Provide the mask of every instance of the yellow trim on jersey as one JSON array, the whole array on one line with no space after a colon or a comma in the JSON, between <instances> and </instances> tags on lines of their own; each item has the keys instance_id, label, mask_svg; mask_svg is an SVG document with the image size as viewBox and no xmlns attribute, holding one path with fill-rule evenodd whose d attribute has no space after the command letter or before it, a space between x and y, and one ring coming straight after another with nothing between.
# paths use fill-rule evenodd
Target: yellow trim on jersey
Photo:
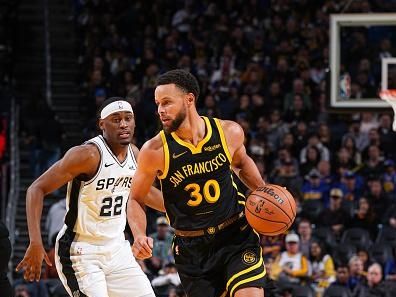
<instances>
[{"instance_id":1,"label":"yellow trim on jersey","mask_svg":"<svg viewBox=\"0 0 396 297\"><path fill-rule=\"evenodd\" d=\"M240 281L233 286L230 292L230 296L232 297L235 290L236 289L241 285L247 283L261 278L265 276L266 272L265 266L262 267L264 268L263 272L257 275Z\"/></svg>"},{"instance_id":2,"label":"yellow trim on jersey","mask_svg":"<svg viewBox=\"0 0 396 297\"><path fill-rule=\"evenodd\" d=\"M242 197L246 200L246 199L245 195L241 194L243 193L237 192L238 195Z\"/></svg>"},{"instance_id":3,"label":"yellow trim on jersey","mask_svg":"<svg viewBox=\"0 0 396 297\"><path fill-rule=\"evenodd\" d=\"M258 268L262 265L263 265L262 249L260 246L260 259L258 263L253 266L252 266L237 273L232 276L228 281L226 285L226 290L228 291L229 286L232 282L233 281L238 277L244 274L246 274ZM234 285L233 287L235 287Z\"/></svg>"},{"instance_id":4,"label":"yellow trim on jersey","mask_svg":"<svg viewBox=\"0 0 396 297\"><path fill-rule=\"evenodd\" d=\"M175 140L178 143L183 146L189 148L193 155L194 154L201 153L202 151L202 147L208 142L212 135L212 128L210 124L209 119L206 117L202 117L204 120L207 128L207 132L205 137L198 143L196 147L192 144L181 139L178 136L175 132L172 132L171 135Z\"/></svg>"},{"instance_id":5,"label":"yellow trim on jersey","mask_svg":"<svg viewBox=\"0 0 396 297\"><path fill-rule=\"evenodd\" d=\"M164 157L164 169L161 175L158 175L159 180L160 179L164 179L167 175L169 170L169 148L166 139L166 135L165 137L164 131L160 131L160 135L163 143Z\"/></svg>"},{"instance_id":6,"label":"yellow trim on jersey","mask_svg":"<svg viewBox=\"0 0 396 297\"><path fill-rule=\"evenodd\" d=\"M167 218L168 225L170 225L170 220L167 212L165 212L166 220Z\"/></svg>"},{"instance_id":7,"label":"yellow trim on jersey","mask_svg":"<svg viewBox=\"0 0 396 297\"><path fill-rule=\"evenodd\" d=\"M238 204L245 205L246 204L245 201L238 200Z\"/></svg>"},{"instance_id":8,"label":"yellow trim on jersey","mask_svg":"<svg viewBox=\"0 0 396 297\"><path fill-rule=\"evenodd\" d=\"M214 118L214 120L218 129L221 141L223 147L227 157L231 165L232 161L231 154L230 154L226 140L223 129L219 120L220 119Z\"/></svg>"},{"instance_id":9,"label":"yellow trim on jersey","mask_svg":"<svg viewBox=\"0 0 396 297\"><path fill-rule=\"evenodd\" d=\"M233 179L233 175L231 173L231 178L233 187L237 190L237 195L241 196L241 198L242 196L245 201L246 200L246 196L240 192L239 192L237 184L235 183ZM245 204L244 200L243 203L240 203L243 201L238 201L238 203L245 205Z\"/></svg>"}]
</instances>

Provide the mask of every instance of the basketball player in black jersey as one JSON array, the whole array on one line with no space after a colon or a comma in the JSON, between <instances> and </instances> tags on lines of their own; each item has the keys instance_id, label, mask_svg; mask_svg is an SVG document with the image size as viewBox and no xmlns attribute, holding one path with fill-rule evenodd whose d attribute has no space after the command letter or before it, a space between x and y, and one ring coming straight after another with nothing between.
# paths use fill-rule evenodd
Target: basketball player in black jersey
<instances>
[{"instance_id":1,"label":"basketball player in black jersey","mask_svg":"<svg viewBox=\"0 0 396 297\"><path fill-rule=\"evenodd\" d=\"M156 176L160 180L167 214L171 225L175 230L173 250L176 264L183 286L189 297L205 296L210 297L231 296L242 297L264 297L265 270L258 236L247 223L244 214L244 196L238 190L232 176L232 170L252 191L265 184L253 160L247 155L244 144L244 132L236 122L203 117L198 114L196 104L199 94L199 86L194 76L182 70L172 70L159 77L155 91L155 100L164 130L143 145L138 160L138 169L132 182L131 197L128 207L128 217L134 219L129 222L135 239L133 250L135 256L141 259L150 257L152 245L146 234L146 218L144 210L144 199Z\"/></svg>"}]
</instances>

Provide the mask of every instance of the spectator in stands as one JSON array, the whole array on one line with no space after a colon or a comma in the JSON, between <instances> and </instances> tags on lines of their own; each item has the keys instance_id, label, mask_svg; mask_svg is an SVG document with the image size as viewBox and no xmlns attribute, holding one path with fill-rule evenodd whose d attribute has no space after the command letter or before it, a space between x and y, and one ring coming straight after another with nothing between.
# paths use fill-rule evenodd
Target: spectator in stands
<instances>
[{"instance_id":1,"label":"spectator in stands","mask_svg":"<svg viewBox=\"0 0 396 297\"><path fill-rule=\"evenodd\" d=\"M300 155L300 162L303 163L307 161L308 159L308 155L306 152L308 148L313 146L317 148L319 152L319 160L331 161L330 160L330 153L328 148L321 142L319 137L318 134L314 133L309 136L307 146L301 150Z\"/></svg>"},{"instance_id":2,"label":"spectator in stands","mask_svg":"<svg viewBox=\"0 0 396 297\"><path fill-rule=\"evenodd\" d=\"M326 147L330 150L332 150L334 145L333 142L334 142L332 138L331 132L329 126L325 123L320 123L319 125L318 134L320 142Z\"/></svg>"},{"instance_id":3,"label":"spectator in stands","mask_svg":"<svg viewBox=\"0 0 396 297\"><path fill-rule=\"evenodd\" d=\"M340 188L341 188L344 194L344 200L347 201L356 202L361 196L363 192L363 184L364 183L360 182L360 177L357 176L357 174L350 170L348 170L343 173L340 183Z\"/></svg>"},{"instance_id":4,"label":"spectator in stands","mask_svg":"<svg viewBox=\"0 0 396 297\"><path fill-rule=\"evenodd\" d=\"M390 285L389 284L385 284L382 279L382 270L381 265L377 264L379 263L374 263L368 268L367 279L367 286L365 289L365 297L390 297L394 295L394 288L390 287Z\"/></svg>"},{"instance_id":5,"label":"spectator in stands","mask_svg":"<svg viewBox=\"0 0 396 297\"><path fill-rule=\"evenodd\" d=\"M262 235L261 238L260 243L263 249L263 253L264 259L268 259L268 261L272 261L278 257L283 249L284 249L284 234L279 234L281 235L271 236L266 236ZM264 262L267 263L267 261Z\"/></svg>"},{"instance_id":6,"label":"spectator in stands","mask_svg":"<svg viewBox=\"0 0 396 297\"><path fill-rule=\"evenodd\" d=\"M295 143L295 138L294 134L289 132L285 134L281 142L281 148L283 148L287 150L290 154L293 159L295 159L298 154L296 150ZM298 166L298 163L296 159L297 164Z\"/></svg>"},{"instance_id":7,"label":"spectator in stands","mask_svg":"<svg viewBox=\"0 0 396 297\"><path fill-rule=\"evenodd\" d=\"M363 112L361 113L360 132L366 134L368 134L371 129L377 129L379 124L375 114L372 112L366 111L368 112Z\"/></svg>"},{"instance_id":8,"label":"spectator in stands","mask_svg":"<svg viewBox=\"0 0 396 297\"><path fill-rule=\"evenodd\" d=\"M292 131L294 136L295 136L295 149L298 154L298 158L302 157L301 156L301 150L306 146L308 138L308 129L307 125L304 121L300 121L294 126ZM309 170L310 169L304 173L306 174ZM300 166L301 164L301 159L300 161ZM316 154L319 155L319 152ZM317 157L316 156L315 161Z\"/></svg>"},{"instance_id":9,"label":"spectator in stands","mask_svg":"<svg viewBox=\"0 0 396 297\"><path fill-rule=\"evenodd\" d=\"M279 258L275 261L273 269L274 271L273 276L281 282L285 283L301 283L307 279L308 275L309 264L307 259L299 250L299 235L291 233L286 236L285 240L286 246L286 251L282 252Z\"/></svg>"},{"instance_id":10,"label":"spectator in stands","mask_svg":"<svg viewBox=\"0 0 396 297\"><path fill-rule=\"evenodd\" d=\"M302 191L304 200L315 200L320 201L325 205L327 204L328 198L329 189L327 185L323 182L322 183L321 177L318 170L315 168L310 171L308 175L308 179L304 184L301 191Z\"/></svg>"},{"instance_id":11,"label":"spectator in stands","mask_svg":"<svg viewBox=\"0 0 396 297\"><path fill-rule=\"evenodd\" d=\"M318 149L314 146L308 146L305 152L306 154L306 160L307 161L303 162L300 161L300 172L302 176L309 174L312 170L316 169L317 166L320 161L320 153Z\"/></svg>"},{"instance_id":12,"label":"spectator in stands","mask_svg":"<svg viewBox=\"0 0 396 297\"><path fill-rule=\"evenodd\" d=\"M359 248L357 252L357 256L361 259L363 266L363 270L365 274L368 270L368 268L372 263L372 262L369 255L368 251L364 248Z\"/></svg>"},{"instance_id":13,"label":"spectator in stands","mask_svg":"<svg viewBox=\"0 0 396 297\"><path fill-rule=\"evenodd\" d=\"M54 242L54 237L56 238L57 235L63 226L64 222L64 218L66 213L66 198L64 198L59 201L55 203L51 206L47 215L46 221L46 225L45 226L48 233L48 246L53 247Z\"/></svg>"},{"instance_id":14,"label":"spectator in stands","mask_svg":"<svg viewBox=\"0 0 396 297\"><path fill-rule=\"evenodd\" d=\"M221 114L219 109L218 109L216 100L215 99L212 95L208 94L204 99L204 105L199 111L201 115L212 117L220 117Z\"/></svg>"},{"instance_id":15,"label":"spectator in stands","mask_svg":"<svg viewBox=\"0 0 396 297\"><path fill-rule=\"evenodd\" d=\"M371 208L371 205L369 201L366 197L361 197L358 202L358 207L354 215L348 222L346 225L347 228L360 228L365 229L369 232L372 239L374 239L377 232L377 227L375 224L375 219L374 214Z\"/></svg>"},{"instance_id":16,"label":"spectator in stands","mask_svg":"<svg viewBox=\"0 0 396 297\"><path fill-rule=\"evenodd\" d=\"M312 236L312 228L311 223L308 219L304 218L303 218L299 221L297 229L299 236L299 249L303 255L307 258L309 257L310 253L310 248L313 241Z\"/></svg>"},{"instance_id":17,"label":"spectator in stands","mask_svg":"<svg viewBox=\"0 0 396 297\"><path fill-rule=\"evenodd\" d=\"M324 209L319 216L320 220L319 219L318 224L322 226L330 227L336 238L339 238L347 223L349 222L350 218L349 214L342 208L343 194L342 190L338 188L334 188L330 190L330 199L329 208Z\"/></svg>"},{"instance_id":18,"label":"spectator in stands","mask_svg":"<svg viewBox=\"0 0 396 297\"><path fill-rule=\"evenodd\" d=\"M282 117L281 119L280 111L275 109L270 114L270 120L267 134L267 138L268 142L272 144L271 148L273 151L277 151L280 146L281 142L284 137L289 131L288 125L283 122Z\"/></svg>"},{"instance_id":19,"label":"spectator in stands","mask_svg":"<svg viewBox=\"0 0 396 297\"><path fill-rule=\"evenodd\" d=\"M46 285L44 281L42 280L38 282L28 283L26 281L19 279L18 279L14 281L15 290L15 294L16 294L20 292L21 296L34 297L49 297L49 293Z\"/></svg>"},{"instance_id":20,"label":"spectator in stands","mask_svg":"<svg viewBox=\"0 0 396 297\"><path fill-rule=\"evenodd\" d=\"M277 151L277 157L274 161L273 164L273 168L275 172L272 173L272 175L276 175L278 167L285 163L285 161L290 160L292 161L293 165L296 165L293 167L298 167L299 165L298 160L293 157L291 152L285 147L280 147ZM298 170L297 173L299 173Z\"/></svg>"},{"instance_id":21,"label":"spectator in stands","mask_svg":"<svg viewBox=\"0 0 396 297\"><path fill-rule=\"evenodd\" d=\"M354 115L348 129L349 131L342 138L342 143L344 143L348 137L353 139L356 146L356 149L360 152L361 152L366 148L369 143L369 140L367 135L360 132L360 120L359 115Z\"/></svg>"},{"instance_id":22,"label":"spectator in stands","mask_svg":"<svg viewBox=\"0 0 396 297\"><path fill-rule=\"evenodd\" d=\"M348 265L349 267L349 273L348 286L351 290L352 292L352 296L363 296L365 295L361 295L364 289L365 280L365 276L363 268L363 264L361 260L358 256L353 256L349 261Z\"/></svg>"},{"instance_id":23,"label":"spectator in stands","mask_svg":"<svg viewBox=\"0 0 396 297\"><path fill-rule=\"evenodd\" d=\"M166 217L161 216L157 218L156 222L157 228L157 232L156 232L148 236L154 239L154 245L151 258L145 260L145 263L148 269L154 274L155 274L166 264L173 261L172 253L171 248L173 239L173 235L171 233L169 229L169 225Z\"/></svg>"},{"instance_id":24,"label":"spectator in stands","mask_svg":"<svg viewBox=\"0 0 396 297\"><path fill-rule=\"evenodd\" d=\"M342 177L345 171L349 170L353 170L356 166L357 165L352 158L349 152L345 147L341 147L338 151L335 160L334 164L334 168L336 172L340 178Z\"/></svg>"},{"instance_id":25,"label":"spectator in stands","mask_svg":"<svg viewBox=\"0 0 396 297\"><path fill-rule=\"evenodd\" d=\"M151 282L152 285L157 295L158 294L162 294L160 295L166 294L168 293L171 287L176 287L180 285L181 283L175 264L171 263L167 263L164 267L162 271L160 271L160 275L154 278Z\"/></svg>"},{"instance_id":26,"label":"spectator in stands","mask_svg":"<svg viewBox=\"0 0 396 297\"><path fill-rule=\"evenodd\" d=\"M288 107L286 111L284 116L285 122L292 126L297 124L296 123L302 120L304 120L308 122L310 122L312 118L312 114L310 110L306 107L305 108L303 98L301 94L295 94L293 98L292 104Z\"/></svg>"},{"instance_id":27,"label":"spectator in stands","mask_svg":"<svg viewBox=\"0 0 396 297\"><path fill-rule=\"evenodd\" d=\"M394 281L396 285L396 264L395 249L393 249L393 259L388 259L387 263L385 264L384 271L384 276L385 280Z\"/></svg>"},{"instance_id":28,"label":"spectator in stands","mask_svg":"<svg viewBox=\"0 0 396 297\"><path fill-rule=\"evenodd\" d=\"M331 165L329 161L326 161L322 160L318 163L317 167L317 171L318 170L321 177L322 182L330 188L330 187L333 183L333 176L331 172Z\"/></svg>"},{"instance_id":29,"label":"spectator in stands","mask_svg":"<svg viewBox=\"0 0 396 297\"><path fill-rule=\"evenodd\" d=\"M298 168L296 164L295 160L288 158L283 161L278 165L275 166L275 172L274 170L273 175L271 178L275 184L278 184L286 187L290 189L300 189L302 185L302 179L298 174Z\"/></svg>"},{"instance_id":30,"label":"spectator in stands","mask_svg":"<svg viewBox=\"0 0 396 297\"><path fill-rule=\"evenodd\" d=\"M383 150L386 157L391 158L395 158L396 156L394 150L394 149L396 145L396 134L392 129L392 119L390 115L385 113L380 116L379 123L378 131L380 140L381 147Z\"/></svg>"},{"instance_id":31,"label":"spectator in stands","mask_svg":"<svg viewBox=\"0 0 396 297\"><path fill-rule=\"evenodd\" d=\"M374 177L369 183L369 190L366 196L369 200L373 213L375 221L375 222L379 223L383 223L383 216L386 212L388 208L391 204L391 202L388 195L384 192L381 181L378 177Z\"/></svg>"},{"instance_id":32,"label":"spectator in stands","mask_svg":"<svg viewBox=\"0 0 396 297\"><path fill-rule=\"evenodd\" d=\"M310 265L310 277L313 286L317 294L321 294L329 285L331 283L335 281L335 274L334 263L332 257L328 254L326 252L322 244L316 240L311 243L309 261Z\"/></svg>"},{"instance_id":33,"label":"spectator in stands","mask_svg":"<svg viewBox=\"0 0 396 297\"><path fill-rule=\"evenodd\" d=\"M296 78L293 82L293 91L287 94L286 94L283 105L285 109L286 108L293 105L293 100L295 97L295 95L299 95L302 97L302 101L304 108L310 110L312 106L311 98L310 97L306 92L304 82L301 78Z\"/></svg>"},{"instance_id":34,"label":"spectator in stands","mask_svg":"<svg viewBox=\"0 0 396 297\"><path fill-rule=\"evenodd\" d=\"M379 146L375 145L370 145L368 148L368 154L367 158L364 163L364 167L362 168L361 173L363 176L367 176L372 175L379 176L384 170L383 161L382 163L381 156L381 152Z\"/></svg>"},{"instance_id":35,"label":"spectator in stands","mask_svg":"<svg viewBox=\"0 0 396 297\"><path fill-rule=\"evenodd\" d=\"M378 129L374 128L371 128L368 133L367 135L368 139L368 143L367 145L362 152L362 156L365 161L368 157L368 151L370 146L376 146L380 148L381 151L381 141Z\"/></svg>"},{"instance_id":36,"label":"spectator in stands","mask_svg":"<svg viewBox=\"0 0 396 297\"><path fill-rule=\"evenodd\" d=\"M382 176L383 182L383 189L385 193L391 197L394 202L396 199L396 175L395 164L393 160L391 159L386 159L384 163L385 171Z\"/></svg>"},{"instance_id":37,"label":"spectator in stands","mask_svg":"<svg viewBox=\"0 0 396 297\"><path fill-rule=\"evenodd\" d=\"M361 164L362 160L362 158L361 154L358 150L356 146L355 138L350 135L346 135L342 140L342 147L346 148L346 149L353 160L356 164Z\"/></svg>"},{"instance_id":38,"label":"spectator in stands","mask_svg":"<svg viewBox=\"0 0 396 297\"><path fill-rule=\"evenodd\" d=\"M349 285L349 269L348 265L342 263L337 266L336 273L336 277L335 281L331 283L329 287L335 287L333 286L345 288L349 297L358 297L357 295L353 295L352 291Z\"/></svg>"}]
</instances>

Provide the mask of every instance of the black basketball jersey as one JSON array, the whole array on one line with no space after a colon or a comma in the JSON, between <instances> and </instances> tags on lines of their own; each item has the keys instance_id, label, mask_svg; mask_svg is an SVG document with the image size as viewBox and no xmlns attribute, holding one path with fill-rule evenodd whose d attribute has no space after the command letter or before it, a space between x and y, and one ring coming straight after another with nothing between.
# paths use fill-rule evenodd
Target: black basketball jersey
<instances>
[{"instance_id":1,"label":"black basketball jersey","mask_svg":"<svg viewBox=\"0 0 396 297\"><path fill-rule=\"evenodd\" d=\"M243 210L245 197L240 193L233 179L231 167L231 158L219 119L203 117L206 127L206 136L195 146L182 140L174 133L160 132L165 154L165 164L164 171L159 177L167 214L172 227L182 230L196 230L218 225L231 216Z\"/></svg>"}]
</instances>

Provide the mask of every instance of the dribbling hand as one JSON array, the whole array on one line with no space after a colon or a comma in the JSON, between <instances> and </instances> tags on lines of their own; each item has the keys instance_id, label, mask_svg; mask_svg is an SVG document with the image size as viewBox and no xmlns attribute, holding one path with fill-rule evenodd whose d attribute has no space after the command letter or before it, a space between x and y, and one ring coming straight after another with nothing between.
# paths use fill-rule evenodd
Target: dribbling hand
<instances>
[{"instance_id":1,"label":"dribbling hand","mask_svg":"<svg viewBox=\"0 0 396 297\"><path fill-rule=\"evenodd\" d=\"M135 258L141 260L149 258L152 256L153 243L153 239L149 237L145 236L140 236L135 238L132 248L133 256L134 254Z\"/></svg>"},{"instance_id":2,"label":"dribbling hand","mask_svg":"<svg viewBox=\"0 0 396 297\"><path fill-rule=\"evenodd\" d=\"M35 280L38 282L40 279L41 273L41 269L43 258L49 266L53 266L42 244L33 244L31 243L26 251L25 255L21 262L20 262L16 268L16 272L22 269L24 270L24 279L31 282Z\"/></svg>"}]
</instances>

